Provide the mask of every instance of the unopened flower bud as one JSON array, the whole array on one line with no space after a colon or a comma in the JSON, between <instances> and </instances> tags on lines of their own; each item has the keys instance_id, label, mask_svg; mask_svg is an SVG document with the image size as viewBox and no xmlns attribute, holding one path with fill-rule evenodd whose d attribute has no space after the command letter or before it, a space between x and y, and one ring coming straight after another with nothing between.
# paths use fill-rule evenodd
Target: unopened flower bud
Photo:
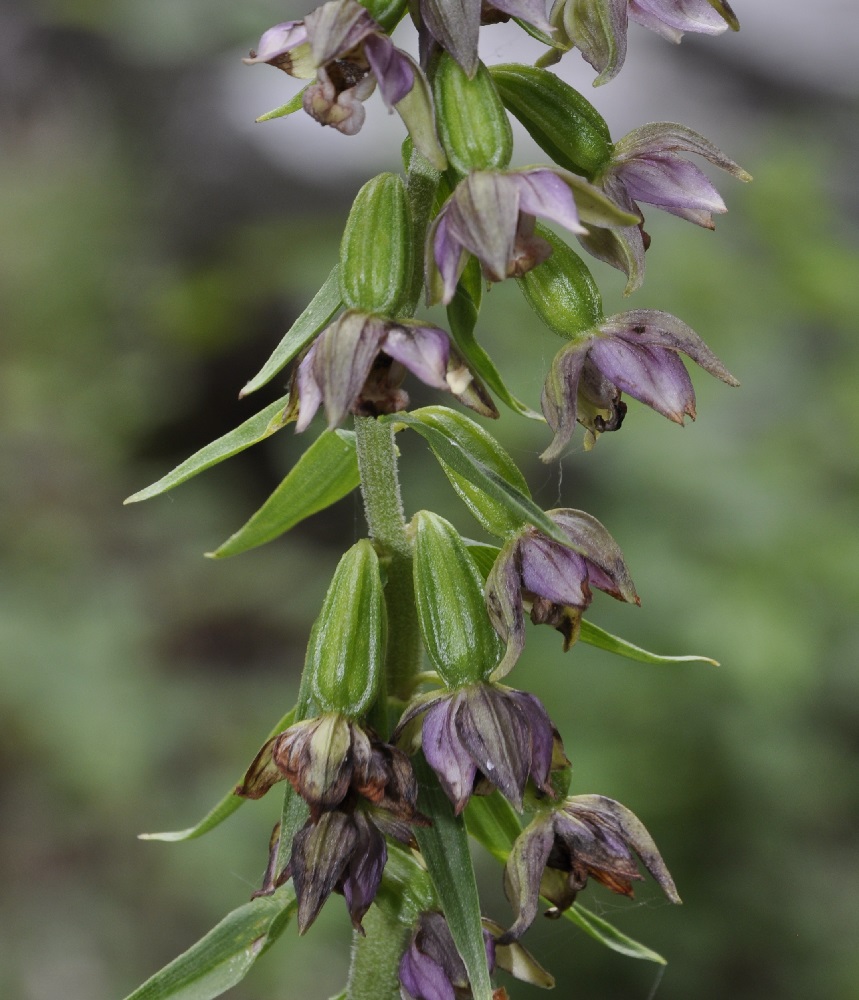
<instances>
[{"instance_id":1,"label":"unopened flower bud","mask_svg":"<svg viewBox=\"0 0 859 1000\"><path fill-rule=\"evenodd\" d=\"M412 223L405 186L401 178L391 173L382 173L362 186L353 204L340 245L340 288L343 301L348 308L395 317L408 295L412 276Z\"/></svg>"},{"instance_id":2,"label":"unopened flower bud","mask_svg":"<svg viewBox=\"0 0 859 1000\"><path fill-rule=\"evenodd\" d=\"M375 699L385 651L385 605L377 555L370 541L363 539L350 548L341 558L310 636L306 664L313 696L323 712L338 712L352 719L363 715Z\"/></svg>"},{"instance_id":3,"label":"unopened flower bud","mask_svg":"<svg viewBox=\"0 0 859 1000\"><path fill-rule=\"evenodd\" d=\"M490 73L482 63L471 80L450 55L443 55L439 62L434 82L434 93L441 141L451 165L463 176L474 170L505 169L509 164L513 146L513 138L509 120Z\"/></svg>"},{"instance_id":4,"label":"unopened flower bud","mask_svg":"<svg viewBox=\"0 0 859 1000\"><path fill-rule=\"evenodd\" d=\"M602 301L597 285L583 260L558 236L539 224L536 233L550 245L551 253L543 263L517 278L526 299L542 321L555 333L566 339L573 338L579 332L593 327L602 317Z\"/></svg>"},{"instance_id":5,"label":"unopened flower bud","mask_svg":"<svg viewBox=\"0 0 859 1000\"><path fill-rule=\"evenodd\" d=\"M612 154L612 142L608 126L595 107L577 91L551 72L532 66L511 64L492 67L491 73L504 105L522 124L541 149L559 166L592 180L608 163Z\"/></svg>"},{"instance_id":6,"label":"unopened flower bud","mask_svg":"<svg viewBox=\"0 0 859 1000\"><path fill-rule=\"evenodd\" d=\"M418 617L424 644L431 661L448 687L454 688L480 681L491 673L501 656L502 647L489 621L483 599L483 579L473 559L453 526L437 514L421 510L414 516L414 579Z\"/></svg>"}]
</instances>

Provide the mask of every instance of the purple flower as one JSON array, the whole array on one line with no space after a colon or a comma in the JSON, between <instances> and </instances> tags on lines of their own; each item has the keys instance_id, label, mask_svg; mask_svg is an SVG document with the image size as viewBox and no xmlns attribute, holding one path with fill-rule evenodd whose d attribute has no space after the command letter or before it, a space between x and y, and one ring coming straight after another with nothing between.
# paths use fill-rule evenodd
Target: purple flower
<instances>
[{"instance_id":1,"label":"purple flower","mask_svg":"<svg viewBox=\"0 0 859 1000\"><path fill-rule=\"evenodd\" d=\"M428 302L450 303L469 253L478 257L486 280L496 282L512 276L520 276L544 261L552 253L549 243L534 233L535 216L544 217L576 233L586 234L587 230L580 223L573 192L574 188L590 188L585 182L555 169L539 167L510 172L475 171L462 180L445 203L432 225L428 237L427 270Z\"/></svg>"},{"instance_id":2,"label":"purple flower","mask_svg":"<svg viewBox=\"0 0 859 1000\"><path fill-rule=\"evenodd\" d=\"M535 919L540 894L554 905L547 915L555 916L569 908L591 877L616 893L633 896L632 882L642 879L635 859L636 855L672 903L681 902L670 874L649 833L633 813L615 800L598 795L582 795L567 799L559 806L538 816L515 841L504 871L505 892L516 913L515 923L498 940L503 943L518 940Z\"/></svg>"},{"instance_id":3,"label":"purple flower","mask_svg":"<svg viewBox=\"0 0 859 1000\"><path fill-rule=\"evenodd\" d=\"M647 203L708 229L715 229L712 215L727 212L724 201L707 176L694 164L685 158L685 154L697 154L744 182L751 181L751 176L707 139L687 127L673 123L652 123L633 130L615 144L612 158L603 172L593 180L617 206L641 218L640 202ZM626 295L641 286L644 274L644 254L650 242L642 224L612 229L592 228L588 234L578 237L583 246L596 257L625 272L629 279Z\"/></svg>"},{"instance_id":4,"label":"purple flower","mask_svg":"<svg viewBox=\"0 0 859 1000\"><path fill-rule=\"evenodd\" d=\"M508 540L500 552L486 581L486 603L492 625L507 645L505 656L493 673L495 679L505 675L516 662L525 644L524 611L528 606L533 624L549 624L563 634L565 652L578 637L582 615L592 601L592 586L618 599L639 604L639 599L619 547L599 521L584 512L571 509L559 509L546 512L552 520L568 538L572 547L566 547L529 526Z\"/></svg>"},{"instance_id":5,"label":"purple flower","mask_svg":"<svg viewBox=\"0 0 859 1000\"><path fill-rule=\"evenodd\" d=\"M544 385L542 400L543 413L554 433L554 440L541 457L546 463L558 459L579 421L586 429L585 449L590 449L601 432L619 429L626 409L620 394L625 392L682 426L685 416L696 417L695 396L691 380L678 353L684 353L711 374L733 387L740 384L694 331L673 315L655 310L634 310L609 317L565 346L555 357Z\"/></svg>"},{"instance_id":6,"label":"purple flower","mask_svg":"<svg viewBox=\"0 0 859 1000\"><path fill-rule=\"evenodd\" d=\"M363 105L377 86L387 107L398 111L418 148L441 170L447 163L437 139L432 118L432 105L428 85L420 69L410 56L395 47L390 38L357 0L330 0L299 21L283 22L267 30L262 36L257 50L244 60L247 64L268 63L295 77L316 80L304 90L303 108L315 120L348 135L355 135L363 125L365 114Z\"/></svg>"},{"instance_id":7,"label":"purple flower","mask_svg":"<svg viewBox=\"0 0 859 1000\"><path fill-rule=\"evenodd\" d=\"M293 380L298 399L297 432L306 429L320 405L324 405L329 427L336 427L350 411L363 416L397 412L408 406L408 395L399 387L407 369L428 385L454 394L461 402L486 416L497 417L497 411L486 391L451 346L447 334L439 328L408 320L397 321L349 309L319 335L296 369Z\"/></svg>"},{"instance_id":8,"label":"purple flower","mask_svg":"<svg viewBox=\"0 0 859 1000\"><path fill-rule=\"evenodd\" d=\"M406 709L392 738L396 738L410 722L424 712L420 743L425 757L438 776L441 785L459 816L473 793L487 793L496 787L520 812L526 784L529 777L542 793L555 797L549 778L552 769L566 763L558 734L542 704L535 696L491 683L479 683L450 692L422 696Z\"/></svg>"},{"instance_id":9,"label":"purple flower","mask_svg":"<svg viewBox=\"0 0 859 1000\"><path fill-rule=\"evenodd\" d=\"M453 1000L471 997L472 993L465 966L457 950L446 920L440 912L428 911L421 914L410 942L400 962L399 977L404 1000ZM528 951L518 944L496 945L496 937L503 931L500 926L483 918L483 935L490 974L498 967L531 984L545 988L552 988L555 980L533 958ZM496 991L501 995L506 996L502 991Z\"/></svg>"},{"instance_id":10,"label":"purple flower","mask_svg":"<svg viewBox=\"0 0 859 1000\"><path fill-rule=\"evenodd\" d=\"M478 38L480 25L505 21L512 17L526 22L550 36L554 30L546 17L543 0L462 0L452 3L436 0L419 0L418 14L415 19L418 26L422 61L426 65L434 45L438 45L449 53L471 78L478 69Z\"/></svg>"},{"instance_id":11,"label":"purple flower","mask_svg":"<svg viewBox=\"0 0 859 1000\"><path fill-rule=\"evenodd\" d=\"M618 74L626 59L628 24L630 19L678 44L685 32L719 35L730 27L737 31L740 25L726 0L555 0L548 18L556 30L556 38L561 52L577 47L584 58L599 74L594 82L595 86L606 83ZM558 61L561 53L556 50L547 54L541 61L543 65Z\"/></svg>"}]
</instances>

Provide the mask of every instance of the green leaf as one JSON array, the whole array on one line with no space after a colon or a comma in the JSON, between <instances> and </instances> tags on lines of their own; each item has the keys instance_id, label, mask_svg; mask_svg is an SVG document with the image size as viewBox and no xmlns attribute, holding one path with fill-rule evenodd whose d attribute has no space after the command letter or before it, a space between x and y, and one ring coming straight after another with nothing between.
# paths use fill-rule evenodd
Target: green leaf
<instances>
[{"instance_id":1,"label":"green leaf","mask_svg":"<svg viewBox=\"0 0 859 1000\"><path fill-rule=\"evenodd\" d=\"M447 307L447 315L452 337L459 351L472 369L498 397L502 402L519 415L545 423L543 416L520 401L511 393L489 355L476 341L474 333L479 312L482 289L480 268L476 258L471 256L458 285L453 299ZM476 282L472 273L476 269Z\"/></svg>"},{"instance_id":2,"label":"green leaf","mask_svg":"<svg viewBox=\"0 0 859 1000\"><path fill-rule=\"evenodd\" d=\"M624 934L611 924L576 903L571 908L565 911L563 915L590 936L612 950L631 958L653 962L662 965L667 965L667 960L656 952Z\"/></svg>"},{"instance_id":3,"label":"green leaf","mask_svg":"<svg viewBox=\"0 0 859 1000\"><path fill-rule=\"evenodd\" d=\"M490 796L472 796L465 810L465 819L468 833L492 854L500 862L505 863L513 843L522 831L521 821L511 805L496 789Z\"/></svg>"},{"instance_id":4,"label":"green leaf","mask_svg":"<svg viewBox=\"0 0 859 1000\"><path fill-rule=\"evenodd\" d=\"M465 816L468 832L500 862L505 863L515 840L521 832L522 827L518 817L510 804L497 791L489 796L472 796L465 811ZM606 921L577 904L563 913L564 917L575 923L578 927L610 949L632 958L654 962L663 965L668 964L661 955L624 934Z\"/></svg>"},{"instance_id":5,"label":"green leaf","mask_svg":"<svg viewBox=\"0 0 859 1000\"><path fill-rule=\"evenodd\" d=\"M210 558L223 558L235 555L266 543L286 532L306 518L328 507L345 496L358 486L360 481L357 459L354 432L341 430L323 432L310 446L264 504L246 523L215 551L207 554Z\"/></svg>"},{"instance_id":6,"label":"green leaf","mask_svg":"<svg viewBox=\"0 0 859 1000\"><path fill-rule=\"evenodd\" d=\"M165 492L186 481L201 472L235 455L272 435L286 425L282 416L288 405L289 397L283 396L230 432L201 449L153 484L127 498L123 503L128 504L145 500Z\"/></svg>"},{"instance_id":7,"label":"green leaf","mask_svg":"<svg viewBox=\"0 0 859 1000\"><path fill-rule=\"evenodd\" d=\"M500 551L500 547L489 544L465 540L466 547L474 560L485 581L488 576Z\"/></svg>"},{"instance_id":8,"label":"green leaf","mask_svg":"<svg viewBox=\"0 0 859 1000\"><path fill-rule=\"evenodd\" d=\"M605 631L587 620L583 619L581 623L580 639L589 644L618 655L644 663L659 665L666 665L691 662L701 662L719 666L718 661L710 658L696 655L674 656L663 656L649 652Z\"/></svg>"},{"instance_id":9,"label":"green leaf","mask_svg":"<svg viewBox=\"0 0 859 1000\"><path fill-rule=\"evenodd\" d=\"M175 842L195 839L212 830L243 805L246 799L234 794L233 788L242 782L244 775L223 798L194 826L178 831L140 834L137 839ZM295 721L296 709L294 708L281 718L268 734L263 743L285 730Z\"/></svg>"},{"instance_id":10,"label":"green leaf","mask_svg":"<svg viewBox=\"0 0 859 1000\"><path fill-rule=\"evenodd\" d=\"M302 109L304 93L307 87L305 87L290 99L287 103L260 116L255 119L258 124L267 121L290 115Z\"/></svg>"},{"instance_id":11,"label":"green leaf","mask_svg":"<svg viewBox=\"0 0 859 1000\"><path fill-rule=\"evenodd\" d=\"M234 910L193 946L171 962L128 996L125 1000L213 1000L242 980L256 961L281 934L296 910L295 890L289 884L270 897L258 898Z\"/></svg>"},{"instance_id":12,"label":"green leaf","mask_svg":"<svg viewBox=\"0 0 859 1000\"><path fill-rule=\"evenodd\" d=\"M294 323L258 374L245 385L240 394L241 399L266 384L279 372L327 325L342 306L339 284L339 267L335 265L325 282L306 308Z\"/></svg>"},{"instance_id":13,"label":"green leaf","mask_svg":"<svg viewBox=\"0 0 859 1000\"><path fill-rule=\"evenodd\" d=\"M469 455L491 469L507 483L526 497L531 498L528 485L518 468L508 454L492 436L472 419L463 414L442 406L430 406L415 411L411 414L426 424L439 430L456 443ZM453 469L437 454L443 470L454 488L479 523L490 533L502 537L518 529L522 522L511 516L507 507L487 496L485 492Z\"/></svg>"},{"instance_id":14,"label":"green leaf","mask_svg":"<svg viewBox=\"0 0 859 1000\"><path fill-rule=\"evenodd\" d=\"M413 759L419 789L418 808L433 821L430 828L416 827L415 834L456 946L465 965L475 1000L493 1000L483 936L479 900L464 820L454 815L452 806L422 754Z\"/></svg>"},{"instance_id":15,"label":"green leaf","mask_svg":"<svg viewBox=\"0 0 859 1000\"><path fill-rule=\"evenodd\" d=\"M436 457L469 482L480 489L491 500L505 508L510 517L510 523L519 526L530 524L564 546L569 547L569 540L546 514L526 495L505 480L498 472L467 452L462 445L441 430L426 423L414 414L398 413L380 419L403 425L416 431L429 443Z\"/></svg>"}]
</instances>

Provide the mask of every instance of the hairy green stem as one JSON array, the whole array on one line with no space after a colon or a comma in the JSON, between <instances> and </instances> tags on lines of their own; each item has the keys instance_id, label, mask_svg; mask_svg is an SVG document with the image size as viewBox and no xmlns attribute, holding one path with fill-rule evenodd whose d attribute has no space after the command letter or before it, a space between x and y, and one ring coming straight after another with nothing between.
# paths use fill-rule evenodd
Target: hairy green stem
<instances>
[{"instance_id":1,"label":"hairy green stem","mask_svg":"<svg viewBox=\"0 0 859 1000\"><path fill-rule=\"evenodd\" d=\"M387 571L386 597L388 628L386 663L387 690L390 695L404 699L409 697L412 687L412 679L421 667L421 650L414 591L411 546L407 535L397 468L397 452L391 424L378 422L375 418L356 417L355 422L358 461L361 479L361 488L370 535L377 547Z\"/></svg>"}]
</instances>

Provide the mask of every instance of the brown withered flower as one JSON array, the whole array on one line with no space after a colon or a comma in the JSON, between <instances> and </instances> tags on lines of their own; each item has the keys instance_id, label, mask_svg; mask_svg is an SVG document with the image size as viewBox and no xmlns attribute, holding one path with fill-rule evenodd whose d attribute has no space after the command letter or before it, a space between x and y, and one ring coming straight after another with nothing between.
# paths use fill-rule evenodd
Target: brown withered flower
<instances>
[{"instance_id":1,"label":"brown withered flower","mask_svg":"<svg viewBox=\"0 0 859 1000\"><path fill-rule=\"evenodd\" d=\"M540 894L554 905L546 914L555 917L570 907L591 876L614 892L633 897L632 881L642 880L636 861L636 855L672 903L681 902L670 874L651 836L637 817L623 805L607 797L589 794L567 798L561 805L538 816L515 841L504 871L504 890L517 915L514 924L499 940L505 942L518 940L535 919Z\"/></svg>"}]
</instances>

